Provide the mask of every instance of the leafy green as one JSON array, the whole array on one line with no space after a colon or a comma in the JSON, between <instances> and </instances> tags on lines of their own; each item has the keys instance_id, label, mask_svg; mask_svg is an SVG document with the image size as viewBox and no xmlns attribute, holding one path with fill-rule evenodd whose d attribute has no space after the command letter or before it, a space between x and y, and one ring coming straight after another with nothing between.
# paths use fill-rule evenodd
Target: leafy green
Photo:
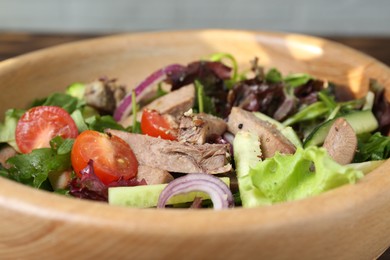
<instances>
[{"instance_id":1,"label":"leafy green","mask_svg":"<svg viewBox=\"0 0 390 260\"><path fill-rule=\"evenodd\" d=\"M287 75L284 79L284 81L288 86L292 87L296 87L301 86L305 84L310 80L314 78L310 75L302 73L294 73L296 74L291 74Z\"/></svg>"},{"instance_id":2,"label":"leafy green","mask_svg":"<svg viewBox=\"0 0 390 260\"><path fill-rule=\"evenodd\" d=\"M104 132L107 128L119 130L125 130L125 128L114 120L112 116L108 115L102 116L96 115L98 116L93 116L85 119L86 124L87 124L89 129L101 132Z\"/></svg>"},{"instance_id":3,"label":"leafy green","mask_svg":"<svg viewBox=\"0 0 390 260\"><path fill-rule=\"evenodd\" d=\"M9 176L8 169L6 169L0 162L0 176L3 177L8 178Z\"/></svg>"},{"instance_id":4,"label":"leafy green","mask_svg":"<svg viewBox=\"0 0 390 260\"><path fill-rule=\"evenodd\" d=\"M135 90L132 90L132 106L133 120L131 130L132 133L142 133L141 128L140 122L137 121L137 117L138 107L137 103Z\"/></svg>"},{"instance_id":5,"label":"leafy green","mask_svg":"<svg viewBox=\"0 0 390 260\"><path fill-rule=\"evenodd\" d=\"M196 100L194 110L200 113L206 113L216 115L216 110L215 105L211 98L205 94L204 87L199 81L195 80L194 85L195 83L196 95Z\"/></svg>"},{"instance_id":6,"label":"leafy green","mask_svg":"<svg viewBox=\"0 0 390 260\"><path fill-rule=\"evenodd\" d=\"M47 180L49 174L64 171L70 169L71 165L70 158L70 154L73 143L73 139L65 140L60 137L56 137L50 141L51 148L42 148L33 150L30 154L19 154L7 160L7 163L11 165L8 171L7 177L21 183L37 188L42 188L43 183Z\"/></svg>"},{"instance_id":7,"label":"leafy green","mask_svg":"<svg viewBox=\"0 0 390 260\"><path fill-rule=\"evenodd\" d=\"M315 119L322 116L328 112L329 110L327 106L326 106L324 102L319 101L305 107L301 110L295 114L285 120L283 123L284 126L289 126L294 124L298 122L306 121L310 120Z\"/></svg>"},{"instance_id":8,"label":"leafy green","mask_svg":"<svg viewBox=\"0 0 390 260\"><path fill-rule=\"evenodd\" d=\"M10 109L6 111L5 115L5 119L4 123L0 124L0 143L7 143L13 147L14 149L18 151L18 148L16 144L15 137L15 132L18 120L22 116L25 111L26 110L16 109Z\"/></svg>"},{"instance_id":9,"label":"leafy green","mask_svg":"<svg viewBox=\"0 0 390 260\"><path fill-rule=\"evenodd\" d=\"M368 133L359 135L358 138L358 148L354 158L354 162L362 162L374 160L384 160L390 157L390 136L384 136L379 132L372 134Z\"/></svg>"},{"instance_id":10,"label":"leafy green","mask_svg":"<svg viewBox=\"0 0 390 260\"><path fill-rule=\"evenodd\" d=\"M279 83L283 81L283 79L282 75L279 70L278 70L275 68L271 68L267 73L265 76L266 81L272 83Z\"/></svg>"},{"instance_id":11,"label":"leafy green","mask_svg":"<svg viewBox=\"0 0 390 260\"><path fill-rule=\"evenodd\" d=\"M49 106L57 106L61 107L71 114L73 112L77 109L85 105L85 101L79 99L75 97L62 93L54 93L48 97L42 105Z\"/></svg>"},{"instance_id":12,"label":"leafy green","mask_svg":"<svg viewBox=\"0 0 390 260\"><path fill-rule=\"evenodd\" d=\"M297 148L295 155L285 155L277 154L273 157L265 160L259 163L251 169L249 173L253 183L253 187L261 192L264 196L263 200L269 201L270 204L301 199L313 196L343 185L355 182L364 176L362 172L346 166L342 166L336 163L328 154L325 149L313 146L305 149Z\"/></svg>"},{"instance_id":13,"label":"leafy green","mask_svg":"<svg viewBox=\"0 0 390 260\"><path fill-rule=\"evenodd\" d=\"M239 80L238 69L238 64L234 56L228 53L215 53L210 57L210 61L216 62L220 62L225 59L230 61L230 62L232 66L233 73L230 81L227 82L228 87L231 88L235 82Z\"/></svg>"},{"instance_id":14,"label":"leafy green","mask_svg":"<svg viewBox=\"0 0 390 260\"><path fill-rule=\"evenodd\" d=\"M234 156L239 186L243 207L251 207L260 206L301 199L313 196L348 183L354 183L358 180L363 177L363 173L355 168L337 164L328 154L325 149L314 146L305 149L298 147L296 153L292 155L283 155L278 153L273 157L260 161L259 157L261 153L258 148L259 144L255 135L248 132L239 132L236 136L233 143Z\"/></svg>"},{"instance_id":15,"label":"leafy green","mask_svg":"<svg viewBox=\"0 0 390 260\"><path fill-rule=\"evenodd\" d=\"M79 134L80 133L84 131L90 129L85 121L85 120L81 111L82 110L76 109L71 115L71 116L75 123L78 129Z\"/></svg>"}]
</instances>

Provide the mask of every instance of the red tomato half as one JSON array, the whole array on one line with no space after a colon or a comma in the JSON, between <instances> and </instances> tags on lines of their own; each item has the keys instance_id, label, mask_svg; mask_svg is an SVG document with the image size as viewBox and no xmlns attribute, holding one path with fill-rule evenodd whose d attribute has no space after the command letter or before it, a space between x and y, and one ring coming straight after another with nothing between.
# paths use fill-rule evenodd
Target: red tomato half
<instances>
[{"instance_id":1,"label":"red tomato half","mask_svg":"<svg viewBox=\"0 0 390 260\"><path fill-rule=\"evenodd\" d=\"M176 135L174 130L167 119L165 117L155 110L144 109L142 113L141 124L141 129L142 133L153 137L160 137L163 139L172 140L176 140Z\"/></svg>"},{"instance_id":2,"label":"red tomato half","mask_svg":"<svg viewBox=\"0 0 390 260\"><path fill-rule=\"evenodd\" d=\"M78 130L76 124L67 111L59 107L53 106L38 106L32 108L23 114L17 124L15 135L17 145L22 153L29 153L34 149L48 147L50 147L50 140L56 136L60 136L64 138L76 138L78 134Z\"/></svg>"},{"instance_id":3,"label":"red tomato half","mask_svg":"<svg viewBox=\"0 0 390 260\"><path fill-rule=\"evenodd\" d=\"M80 172L86 167L89 160L93 160L93 165L94 171L98 178L106 185L121 178L127 180L135 177L138 169L138 163L132 150L128 144L119 137L98 132L96 131L88 130L81 133L75 140L71 153L71 160L73 168L77 175L81 177Z\"/></svg>"}]
</instances>

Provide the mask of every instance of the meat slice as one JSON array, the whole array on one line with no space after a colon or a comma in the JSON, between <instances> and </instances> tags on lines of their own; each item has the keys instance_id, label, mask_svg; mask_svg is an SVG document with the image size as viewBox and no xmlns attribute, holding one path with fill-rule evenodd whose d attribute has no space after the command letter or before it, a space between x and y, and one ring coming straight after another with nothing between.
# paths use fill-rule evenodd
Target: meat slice
<instances>
[{"instance_id":1,"label":"meat slice","mask_svg":"<svg viewBox=\"0 0 390 260\"><path fill-rule=\"evenodd\" d=\"M171 92L153 101L147 105L143 107L143 109L147 108L148 109L154 109L163 114L170 114L174 116L177 116L182 114L190 109L194 106L195 98L195 89L192 84L181 88L177 90ZM133 116L132 115L121 121L122 125L126 127L131 125L133 120ZM137 114L137 120L140 121L142 116L142 111Z\"/></svg>"},{"instance_id":2,"label":"meat slice","mask_svg":"<svg viewBox=\"0 0 390 260\"><path fill-rule=\"evenodd\" d=\"M146 135L134 134L122 131L114 130L106 130L108 134L116 135L126 141L132 149L140 165L145 165L171 172L190 173L205 173L212 174L225 173L230 171L232 167L228 161L229 153L229 146L224 144L205 144L201 145L185 143L181 143L176 141L172 141L151 137Z\"/></svg>"},{"instance_id":3,"label":"meat slice","mask_svg":"<svg viewBox=\"0 0 390 260\"><path fill-rule=\"evenodd\" d=\"M84 98L87 104L105 113L113 113L116 107L120 100L124 98L125 94L126 94L125 87L117 84L115 79L111 80L106 78L102 78L92 82L86 85L85 89Z\"/></svg>"},{"instance_id":4,"label":"meat slice","mask_svg":"<svg viewBox=\"0 0 390 260\"><path fill-rule=\"evenodd\" d=\"M8 159L16 155L17 153L17 151L12 147L8 145L5 145L5 146L1 148L0 153L0 163L3 167L8 168L11 166L6 163L6 162Z\"/></svg>"},{"instance_id":5,"label":"meat slice","mask_svg":"<svg viewBox=\"0 0 390 260\"><path fill-rule=\"evenodd\" d=\"M237 107L233 107L229 116L228 121L228 131L234 134L241 130L248 131L259 136L261 148L264 158L268 158L273 157L276 152L279 152L285 154L291 154L295 152L296 148L287 138L283 136L277 128L269 122L262 120L258 118L250 112Z\"/></svg>"},{"instance_id":6,"label":"meat slice","mask_svg":"<svg viewBox=\"0 0 390 260\"><path fill-rule=\"evenodd\" d=\"M227 125L225 121L220 118L204 113L196 114L188 113L181 117L180 122L179 129L178 140L182 142L187 142L197 144L204 144L208 139L214 135L221 135L227 130Z\"/></svg>"},{"instance_id":7,"label":"meat slice","mask_svg":"<svg viewBox=\"0 0 390 260\"><path fill-rule=\"evenodd\" d=\"M332 158L339 164L343 165L351 163L354 157L357 147L358 142L357 137L355 132L349 123L343 118L336 119L328 133L328 134L324 142L323 146L327 151Z\"/></svg>"},{"instance_id":8,"label":"meat slice","mask_svg":"<svg viewBox=\"0 0 390 260\"><path fill-rule=\"evenodd\" d=\"M139 165L138 170L137 176L137 180L140 181L145 180L148 185L159 184L168 183L174 179L173 177L168 171L144 165Z\"/></svg>"}]
</instances>

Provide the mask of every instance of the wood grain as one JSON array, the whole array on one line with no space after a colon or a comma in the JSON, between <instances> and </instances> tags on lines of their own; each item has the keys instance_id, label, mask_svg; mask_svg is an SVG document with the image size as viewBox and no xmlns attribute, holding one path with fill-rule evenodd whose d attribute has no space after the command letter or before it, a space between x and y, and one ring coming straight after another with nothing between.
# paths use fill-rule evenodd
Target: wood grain
<instances>
[{"instance_id":1,"label":"wood grain","mask_svg":"<svg viewBox=\"0 0 390 260\"><path fill-rule=\"evenodd\" d=\"M65 43L87 39L95 38L105 36L108 34L68 34L64 33L52 34L38 34L10 32L0 32L0 61L6 59L33 51ZM350 36L346 37L338 36L324 35L323 38L338 42L367 54L383 62L388 65L390 65L390 37L380 36Z\"/></svg>"},{"instance_id":2,"label":"wood grain","mask_svg":"<svg viewBox=\"0 0 390 260\"><path fill-rule=\"evenodd\" d=\"M313 198L266 207L251 209L239 208L216 212L209 210L192 211L184 210L143 210L109 206L102 203L75 200L34 189L0 178L0 259L32 258L41 259L44 253L45 258L156 259L201 259L205 258L222 259L243 259L248 258L271 259L373 259L382 253L390 244L390 174L390 160L355 185L348 185ZM369 78L374 77L390 91L390 69L372 58L339 44L316 38L298 35L254 32L205 30L207 31L167 32L122 35L65 45L7 60L0 63L0 88L1 94L0 113L10 107L23 106L34 97L40 97L54 91L62 91L65 86L74 81L87 81L103 74L111 75L132 86L152 70L173 62L185 63L215 52L229 52L236 56L240 65L245 67L255 54L266 67L276 66L284 72L306 72L321 78L326 78L343 86L349 86L356 96L364 95Z\"/></svg>"}]
</instances>

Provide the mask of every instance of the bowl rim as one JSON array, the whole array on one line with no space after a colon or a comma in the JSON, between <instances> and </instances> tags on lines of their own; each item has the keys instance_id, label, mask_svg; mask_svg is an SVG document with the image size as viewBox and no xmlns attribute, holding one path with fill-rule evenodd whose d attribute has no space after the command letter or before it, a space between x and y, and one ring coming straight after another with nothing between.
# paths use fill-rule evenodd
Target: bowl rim
<instances>
[{"instance_id":1,"label":"bowl rim","mask_svg":"<svg viewBox=\"0 0 390 260\"><path fill-rule=\"evenodd\" d=\"M293 224L313 223L333 214L349 214L348 210L366 205L384 194L390 195L390 191L386 191L390 181L385 169L390 169L390 159L373 171L360 182L354 185L347 185L310 198L268 206L256 208L236 208L222 211L204 210L195 211L183 210L138 209L109 205L98 202L85 201L54 194L48 195L46 191L36 190L21 184L0 177L0 208L35 216L50 220L64 220L83 225L94 226L108 226L114 229L133 233L164 234L168 231L172 234L179 234L187 236L203 236L211 233L206 229L213 227L212 234L219 234L247 232L264 228L278 228ZM309 35L265 31L208 29L202 30L168 31L128 33L111 35L62 44L18 56L0 62L0 71L23 63L53 52L59 52L64 49L81 47L93 43L101 43L146 35L157 35L171 34L180 35L201 33L205 31L224 35L251 34L259 36L279 38L287 34L297 36L301 39L306 39L310 42L319 41L352 53L373 63L377 66L383 66L390 76L390 69L384 64L365 54L336 42ZM175 219L175 225L165 226L158 222L152 220L157 216L163 223ZM197 225L188 225L197 220ZM227 231L226 226L231 226Z\"/></svg>"}]
</instances>

